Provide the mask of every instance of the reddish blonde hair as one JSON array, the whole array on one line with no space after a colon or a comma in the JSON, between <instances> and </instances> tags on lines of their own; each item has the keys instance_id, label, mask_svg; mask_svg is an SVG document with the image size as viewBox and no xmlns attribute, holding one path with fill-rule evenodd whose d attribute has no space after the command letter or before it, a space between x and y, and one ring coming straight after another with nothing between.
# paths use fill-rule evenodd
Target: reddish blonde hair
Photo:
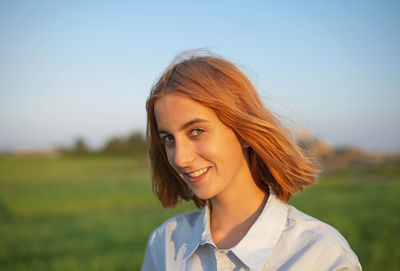
<instances>
[{"instance_id":1,"label":"reddish blonde hair","mask_svg":"<svg viewBox=\"0 0 400 271\"><path fill-rule=\"evenodd\" d=\"M248 144L250 167L254 180L260 188L267 192L271 190L282 200L286 202L295 194L300 191L306 186L314 183L318 171L310 159L304 155L297 145L292 141L284 128L271 112L265 108L253 86L246 76L232 63L218 56L212 55L199 56L191 54L189 58L183 54L176 58L167 68L152 88L146 104L147 114L147 137L152 170L152 178L153 190L157 195L164 207L174 207L181 199L194 201L199 208L207 202L196 197L187 185L170 165L163 145L160 140L154 113L154 105L156 100L164 95L173 93L187 96L193 100L213 110L222 122L233 130L239 138Z\"/></svg>"}]
</instances>

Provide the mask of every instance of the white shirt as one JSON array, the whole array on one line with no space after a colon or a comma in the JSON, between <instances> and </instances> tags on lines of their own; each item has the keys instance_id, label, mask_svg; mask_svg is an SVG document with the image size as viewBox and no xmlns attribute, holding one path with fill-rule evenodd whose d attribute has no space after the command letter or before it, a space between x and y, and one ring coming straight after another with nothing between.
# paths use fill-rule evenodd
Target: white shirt
<instances>
[{"instance_id":1,"label":"white shirt","mask_svg":"<svg viewBox=\"0 0 400 271\"><path fill-rule=\"evenodd\" d=\"M148 241L145 257L141 271L156 270L251 270L257 271L262 270L304 270L308 271L317 270L362 270L357 257L351 249L346 241L336 229L322 222L299 211L295 208L283 202L271 193L262 212L250 229L240 242L231 249L221 250L217 248L212 239L210 229L210 215L208 207L204 207L201 212L191 212L178 215L166 221L152 233Z\"/></svg>"}]
</instances>

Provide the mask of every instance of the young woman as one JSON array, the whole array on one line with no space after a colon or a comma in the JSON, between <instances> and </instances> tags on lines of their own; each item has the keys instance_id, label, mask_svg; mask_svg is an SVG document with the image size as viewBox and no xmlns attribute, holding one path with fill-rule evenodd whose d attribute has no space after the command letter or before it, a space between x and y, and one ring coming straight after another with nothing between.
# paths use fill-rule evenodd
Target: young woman
<instances>
[{"instance_id":1,"label":"young woman","mask_svg":"<svg viewBox=\"0 0 400 271\"><path fill-rule=\"evenodd\" d=\"M277 119L265 108L250 81L240 70L227 60L213 55L190 55L178 57L166 70L152 89L146 105L148 117L147 131L152 169L153 188L164 207L174 207L181 199L192 200L202 211L182 214L169 219L154 231L149 238L142 270L362 270L358 260L346 241L334 228L299 211L285 202L306 186L314 183L317 171L313 164L291 140Z\"/></svg>"}]
</instances>

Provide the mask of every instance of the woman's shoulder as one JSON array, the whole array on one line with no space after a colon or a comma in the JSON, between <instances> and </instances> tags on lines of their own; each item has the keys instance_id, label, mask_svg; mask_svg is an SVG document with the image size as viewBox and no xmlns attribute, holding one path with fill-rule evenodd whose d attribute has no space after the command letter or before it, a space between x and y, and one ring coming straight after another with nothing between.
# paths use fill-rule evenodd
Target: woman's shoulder
<instances>
[{"instance_id":1,"label":"woman's shoulder","mask_svg":"<svg viewBox=\"0 0 400 271\"><path fill-rule=\"evenodd\" d=\"M201 219L202 213L201 211L193 211L195 212L190 212L179 214L169 219L164 222L152 232L149 239L149 243L164 241L166 237L170 237L172 236L174 240L185 239L194 231L197 220ZM158 241L155 240L158 239Z\"/></svg>"},{"instance_id":2,"label":"woman's shoulder","mask_svg":"<svg viewBox=\"0 0 400 271\"><path fill-rule=\"evenodd\" d=\"M166 231L177 228L178 227L182 229L189 228L193 228L195 225L195 223L199 218L201 214L201 211L192 211L194 212L190 212L182 213L170 218L164 222L158 227L153 231L159 233Z\"/></svg>"},{"instance_id":3,"label":"woman's shoulder","mask_svg":"<svg viewBox=\"0 0 400 271\"><path fill-rule=\"evenodd\" d=\"M144 259L141 270L165 270L165 266L173 266L174 262L169 254L174 255L180 255L179 252L182 247L186 248L191 235L196 229L195 227L202 215L202 212L196 211L198 212L190 212L177 215L169 219L163 223L152 232L147 243L145 259Z\"/></svg>"},{"instance_id":4,"label":"woman's shoulder","mask_svg":"<svg viewBox=\"0 0 400 271\"><path fill-rule=\"evenodd\" d=\"M304 258L307 258L309 263L314 261L317 266L345 267L351 270L362 270L357 257L346 240L339 231L330 225L300 211L294 207L289 205L288 211L287 224L281 236L280 245L285 247L289 243L291 244L290 249L291 251L286 251L290 254L296 255L300 251Z\"/></svg>"},{"instance_id":5,"label":"woman's shoulder","mask_svg":"<svg viewBox=\"0 0 400 271\"><path fill-rule=\"evenodd\" d=\"M319 241L327 243L327 244L335 247L340 246L338 247L350 248L349 244L339 231L330 225L318 219L311 216L300 211L294 207L289 205L288 214L287 231L292 231L302 236L307 237L315 241Z\"/></svg>"}]
</instances>

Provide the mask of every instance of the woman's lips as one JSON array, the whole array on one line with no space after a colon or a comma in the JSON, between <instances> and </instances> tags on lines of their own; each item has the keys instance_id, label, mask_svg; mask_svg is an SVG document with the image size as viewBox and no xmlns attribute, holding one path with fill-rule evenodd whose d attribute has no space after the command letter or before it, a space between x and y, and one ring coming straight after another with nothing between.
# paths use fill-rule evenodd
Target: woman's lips
<instances>
[{"instance_id":1,"label":"woman's lips","mask_svg":"<svg viewBox=\"0 0 400 271\"><path fill-rule=\"evenodd\" d=\"M207 174L210 168L211 167L207 167L190 173L186 173L186 174L188 177L190 182L192 183L196 183L201 181Z\"/></svg>"}]
</instances>

